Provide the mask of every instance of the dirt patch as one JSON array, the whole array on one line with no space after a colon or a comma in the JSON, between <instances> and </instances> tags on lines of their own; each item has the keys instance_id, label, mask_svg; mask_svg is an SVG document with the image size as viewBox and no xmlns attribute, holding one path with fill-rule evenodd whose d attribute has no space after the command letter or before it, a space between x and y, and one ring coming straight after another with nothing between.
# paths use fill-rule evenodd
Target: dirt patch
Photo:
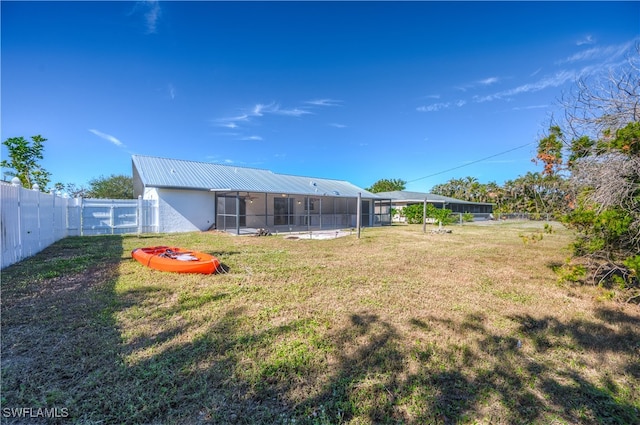
<instances>
[{"instance_id":1,"label":"dirt patch","mask_svg":"<svg viewBox=\"0 0 640 425\"><path fill-rule=\"evenodd\" d=\"M330 239L334 239L347 236L353 235L356 233L352 231L336 230L330 231L323 231L307 232L303 232L295 234L291 234L284 237L286 239L315 239L319 240Z\"/></svg>"}]
</instances>

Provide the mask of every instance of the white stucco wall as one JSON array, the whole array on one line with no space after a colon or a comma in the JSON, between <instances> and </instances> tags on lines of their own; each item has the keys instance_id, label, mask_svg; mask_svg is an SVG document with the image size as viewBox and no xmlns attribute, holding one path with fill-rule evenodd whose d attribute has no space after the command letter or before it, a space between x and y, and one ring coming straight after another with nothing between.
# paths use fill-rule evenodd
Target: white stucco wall
<instances>
[{"instance_id":1,"label":"white stucco wall","mask_svg":"<svg viewBox=\"0 0 640 425\"><path fill-rule=\"evenodd\" d=\"M144 199L158 199L159 221L159 232L163 233L197 231L205 231L211 228L215 221L215 197L213 193L206 191L161 189L155 188L145 188Z\"/></svg>"}]
</instances>

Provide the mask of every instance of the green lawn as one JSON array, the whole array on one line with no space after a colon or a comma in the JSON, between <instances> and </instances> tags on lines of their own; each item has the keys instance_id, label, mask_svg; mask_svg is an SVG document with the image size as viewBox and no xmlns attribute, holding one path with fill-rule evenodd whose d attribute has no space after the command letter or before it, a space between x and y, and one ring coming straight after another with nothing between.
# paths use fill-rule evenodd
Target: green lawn
<instances>
[{"instance_id":1,"label":"green lawn","mask_svg":"<svg viewBox=\"0 0 640 425\"><path fill-rule=\"evenodd\" d=\"M41 423L125 424L385 424L640 424L640 311L637 306L614 303L605 289L560 283L552 270L567 259L571 233L555 223L551 234L543 232L543 222L452 225L450 234L423 233L420 225L364 229L360 240L355 235L326 240L286 239L282 236L238 237L216 232L162 235L67 238L2 273L2 423L36 423L7 418L9 408L60 408L68 417L48 420ZM153 271L132 260L129 252L136 247L158 245L183 246L217 255L225 269L216 275L184 275Z\"/></svg>"}]
</instances>

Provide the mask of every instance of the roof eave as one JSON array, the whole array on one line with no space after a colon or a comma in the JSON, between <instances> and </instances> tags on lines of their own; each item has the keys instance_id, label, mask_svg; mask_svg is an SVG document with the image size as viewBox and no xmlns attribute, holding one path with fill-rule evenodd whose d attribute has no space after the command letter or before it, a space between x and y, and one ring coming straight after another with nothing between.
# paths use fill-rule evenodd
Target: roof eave
<instances>
[{"instance_id":1,"label":"roof eave","mask_svg":"<svg viewBox=\"0 0 640 425\"><path fill-rule=\"evenodd\" d=\"M220 192L226 193L243 192L275 194L280 194L304 196L333 197L352 198L357 198L357 195L349 195L330 193L300 192L260 190L243 188L217 188L184 186L160 185L146 184L144 188L168 189L171 190L183 190L204 191L217 193ZM377 196L374 194L362 194L361 197L367 199L388 199Z\"/></svg>"}]
</instances>

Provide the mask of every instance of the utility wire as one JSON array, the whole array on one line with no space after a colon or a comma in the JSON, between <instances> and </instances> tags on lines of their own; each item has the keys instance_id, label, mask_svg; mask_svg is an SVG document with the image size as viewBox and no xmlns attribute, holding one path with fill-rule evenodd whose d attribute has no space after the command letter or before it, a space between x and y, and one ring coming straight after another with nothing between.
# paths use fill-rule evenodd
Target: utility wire
<instances>
[{"instance_id":1,"label":"utility wire","mask_svg":"<svg viewBox=\"0 0 640 425\"><path fill-rule=\"evenodd\" d=\"M458 166L451 168L432 174L412 180L411 180L406 183L410 183L414 182L435 176L471 165L508 153L525 147L533 144L538 142L531 142L505 151L480 159Z\"/></svg>"}]
</instances>

